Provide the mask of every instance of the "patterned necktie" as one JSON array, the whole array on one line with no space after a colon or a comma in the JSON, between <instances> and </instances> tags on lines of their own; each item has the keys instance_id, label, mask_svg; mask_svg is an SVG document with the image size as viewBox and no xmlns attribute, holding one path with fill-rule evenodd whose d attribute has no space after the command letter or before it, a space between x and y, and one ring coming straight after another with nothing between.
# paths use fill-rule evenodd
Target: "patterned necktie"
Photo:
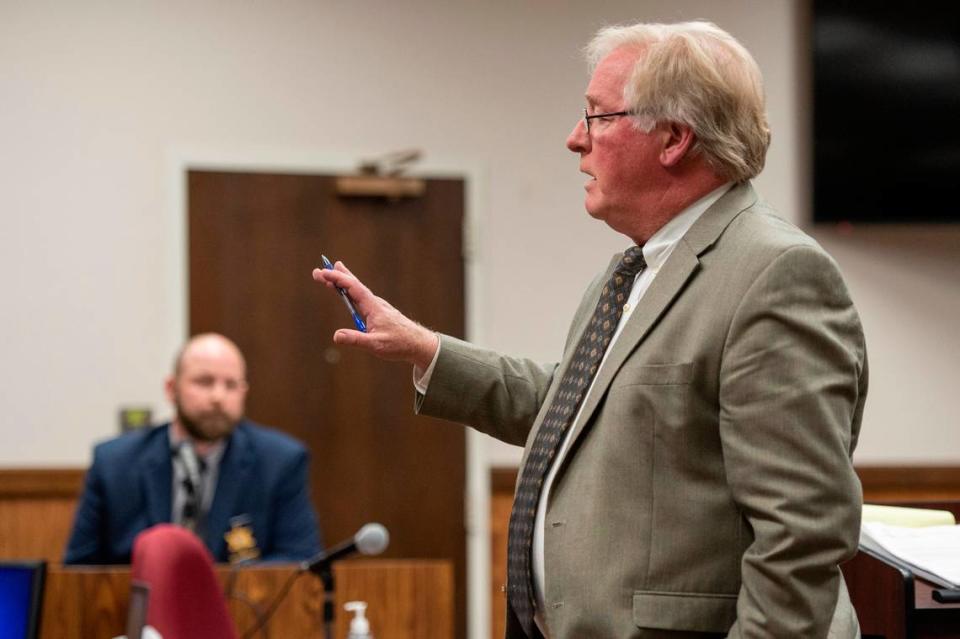
<instances>
[{"instance_id":1,"label":"patterned necktie","mask_svg":"<svg viewBox=\"0 0 960 639\"><path fill-rule=\"evenodd\" d=\"M180 521L181 525L196 533L200 533L203 516L202 508L203 496L203 483L207 465L204 459L196 454L191 442L182 442L176 449L177 459L183 474L181 485L184 495L184 499Z\"/></svg>"},{"instance_id":2,"label":"patterned necktie","mask_svg":"<svg viewBox=\"0 0 960 639\"><path fill-rule=\"evenodd\" d=\"M624 304L634 283L636 275L646 266L641 247L634 246L627 250L600 294L599 301L588 326L580 340L538 431L525 462L513 504L508 533L508 595L510 605L528 637L533 637L533 593L531 563L531 552L535 519L544 479L590 385L622 315Z\"/></svg>"}]
</instances>

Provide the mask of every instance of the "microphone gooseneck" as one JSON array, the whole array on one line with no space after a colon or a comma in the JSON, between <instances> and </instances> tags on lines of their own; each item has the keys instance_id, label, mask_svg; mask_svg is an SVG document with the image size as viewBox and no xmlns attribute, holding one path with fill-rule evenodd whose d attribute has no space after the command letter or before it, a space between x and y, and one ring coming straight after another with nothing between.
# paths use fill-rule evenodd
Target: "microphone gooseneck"
<instances>
[{"instance_id":1,"label":"microphone gooseneck","mask_svg":"<svg viewBox=\"0 0 960 639\"><path fill-rule=\"evenodd\" d=\"M325 551L319 553L301 564L301 570L322 574L332 563L355 553L370 556L377 555L383 552L389 544L389 531L381 524L373 522L365 524L351 539L340 543Z\"/></svg>"},{"instance_id":2,"label":"microphone gooseneck","mask_svg":"<svg viewBox=\"0 0 960 639\"><path fill-rule=\"evenodd\" d=\"M341 543L324 552L319 553L312 558L301 563L299 569L292 573L267 610L251 628L244 633L243 639L248 639L267 623L297 578L308 571L320 576L324 586L324 599L323 614L327 635L331 637L333 617L333 577L329 567L333 562L355 553L366 555L376 555L382 553L389 545L389 534L386 528L378 523L366 523L352 538Z\"/></svg>"}]
</instances>

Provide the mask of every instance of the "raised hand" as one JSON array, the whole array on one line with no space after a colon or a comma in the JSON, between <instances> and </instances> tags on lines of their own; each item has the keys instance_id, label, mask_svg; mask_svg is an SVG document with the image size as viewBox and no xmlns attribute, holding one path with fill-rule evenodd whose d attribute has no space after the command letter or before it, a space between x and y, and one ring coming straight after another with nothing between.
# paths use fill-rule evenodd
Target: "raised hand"
<instances>
[{"instance_id":1,"label":"raised hand","mask_svg":"<svg viewBox=\"0 0 960 639\"><path fill-rule=\"evenodd\" d=\"M366 323L367 333L351 329L337 329L332 340L337 344L357 347L385 360L409 362L422 371L429 366L439 345L439 339L435 333L406 317L385 300L375 295L338 260L333 269L315 268L312 273L313 279L332 289L338 287L346 291L358 312Z\"/></svg>"}]
</instances>

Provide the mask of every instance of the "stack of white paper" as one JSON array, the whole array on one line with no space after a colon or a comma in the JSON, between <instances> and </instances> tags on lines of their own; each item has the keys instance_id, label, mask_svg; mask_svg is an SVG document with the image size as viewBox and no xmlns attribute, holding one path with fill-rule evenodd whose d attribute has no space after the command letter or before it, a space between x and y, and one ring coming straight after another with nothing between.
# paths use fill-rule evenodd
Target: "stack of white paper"
<instances>
[{"instance_id":1,"label":"stack of white paper","mask_svg":"<svg viewBox=\"0 0 960 639\"><path fill-rule=\"evenodd\" d=\"M954 589L960 589L960 526L952 525L917 527L896 526L878 522L863 522L861 530L860 546L871 551L896 564L903 564L916 574L936 584Z\"/></svg>"}]
</instances>

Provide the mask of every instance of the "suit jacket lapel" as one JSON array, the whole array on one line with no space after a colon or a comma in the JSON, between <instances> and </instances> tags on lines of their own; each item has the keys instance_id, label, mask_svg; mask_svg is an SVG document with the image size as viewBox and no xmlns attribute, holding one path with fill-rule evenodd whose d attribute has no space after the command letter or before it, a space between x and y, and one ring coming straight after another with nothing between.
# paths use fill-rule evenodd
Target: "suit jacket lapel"
<instances>
[{"instance_id":1,"label":"suit jacket lapel","mask_svg":"<svg viewBox=\"0 0 960 639\"><path fill-rule=\"evenodd\" d=\"M610 278L615 268L619 262L622 254L616 254L611 259L604 273L591 284L592 290L589 302L582 304L574 318L573 325L564 350L564 359L561 363L562 369L558 369L557 374L562 375L569 364L583 334L586 330L598 303L603 286Z\"/></svg>"},{"instance_id":2,"label":"suit jacket lapel","mask_svg":"<svg viewBox=\"0 0 960 639\"><path fill-rule=\"evenodd\" d=\"M553 381L528 436L527 444L524 448L521 458L520 467L524 466L531 449L530 444L534 441L546 415L548 409L551 405L558 390L559 384L571 363L573 355L598 303L603 286L609 279L621 256L617 254L612 257L604 273L592 281L585 296L578 308L571 324L564 350L563 356L554 372ZM585 298L589 293L589 299Z\"/></svg>"},{"instance_id":3,"label":"suit jacket lapel","mask_svg":"<svg viewBox=\"0 0 960 639\"><path fill-rule=\"evenodd\" d=\"M211 550L216 561L221 559L225 543L223 533L229 529L229 519L236 513L244 488L253 478L254 457L248 435L241 422L232 435L220 463L214 497L205 523L204 536L206 544Z\"/></svg>"},{"instance_id":4,"label":"suit jacket lapel","mask_svg":"<svg viewBox=\"0 0 960 639\"><path fill-rule=\"evenodd\" d=\"M742 211L756 202L757 196L748 182L733 187L707 210L694 224L676 246L667 261L656 276L622 331L602 366L591 390L586 397L578 419L573 425L574 431L569 450L582 435L594 412L623 363L647 336L661 316L700 266L699 256L716 241L729 223ZM578 332L577 343L586 325L586 320L582 320ZM561 462L564 466L572 456L568 453ZM612 269L612 264L608 269L607 277ZM569 365L569 358L563 365Z\"/></svg>"},{"instance_id":5,"label":"suit jacket lapel","mask_svg":"<svg viewBox=\"0 0 960 639\"><path fill-rule=\"evenodd\" d=\"M140 481L146 501L148 522L150 526L160 523L172 521L172 466L168 430L169 426L159 428L160 432L152 434L152 439L144 459Z\"/></svg>"}]
</instances>

